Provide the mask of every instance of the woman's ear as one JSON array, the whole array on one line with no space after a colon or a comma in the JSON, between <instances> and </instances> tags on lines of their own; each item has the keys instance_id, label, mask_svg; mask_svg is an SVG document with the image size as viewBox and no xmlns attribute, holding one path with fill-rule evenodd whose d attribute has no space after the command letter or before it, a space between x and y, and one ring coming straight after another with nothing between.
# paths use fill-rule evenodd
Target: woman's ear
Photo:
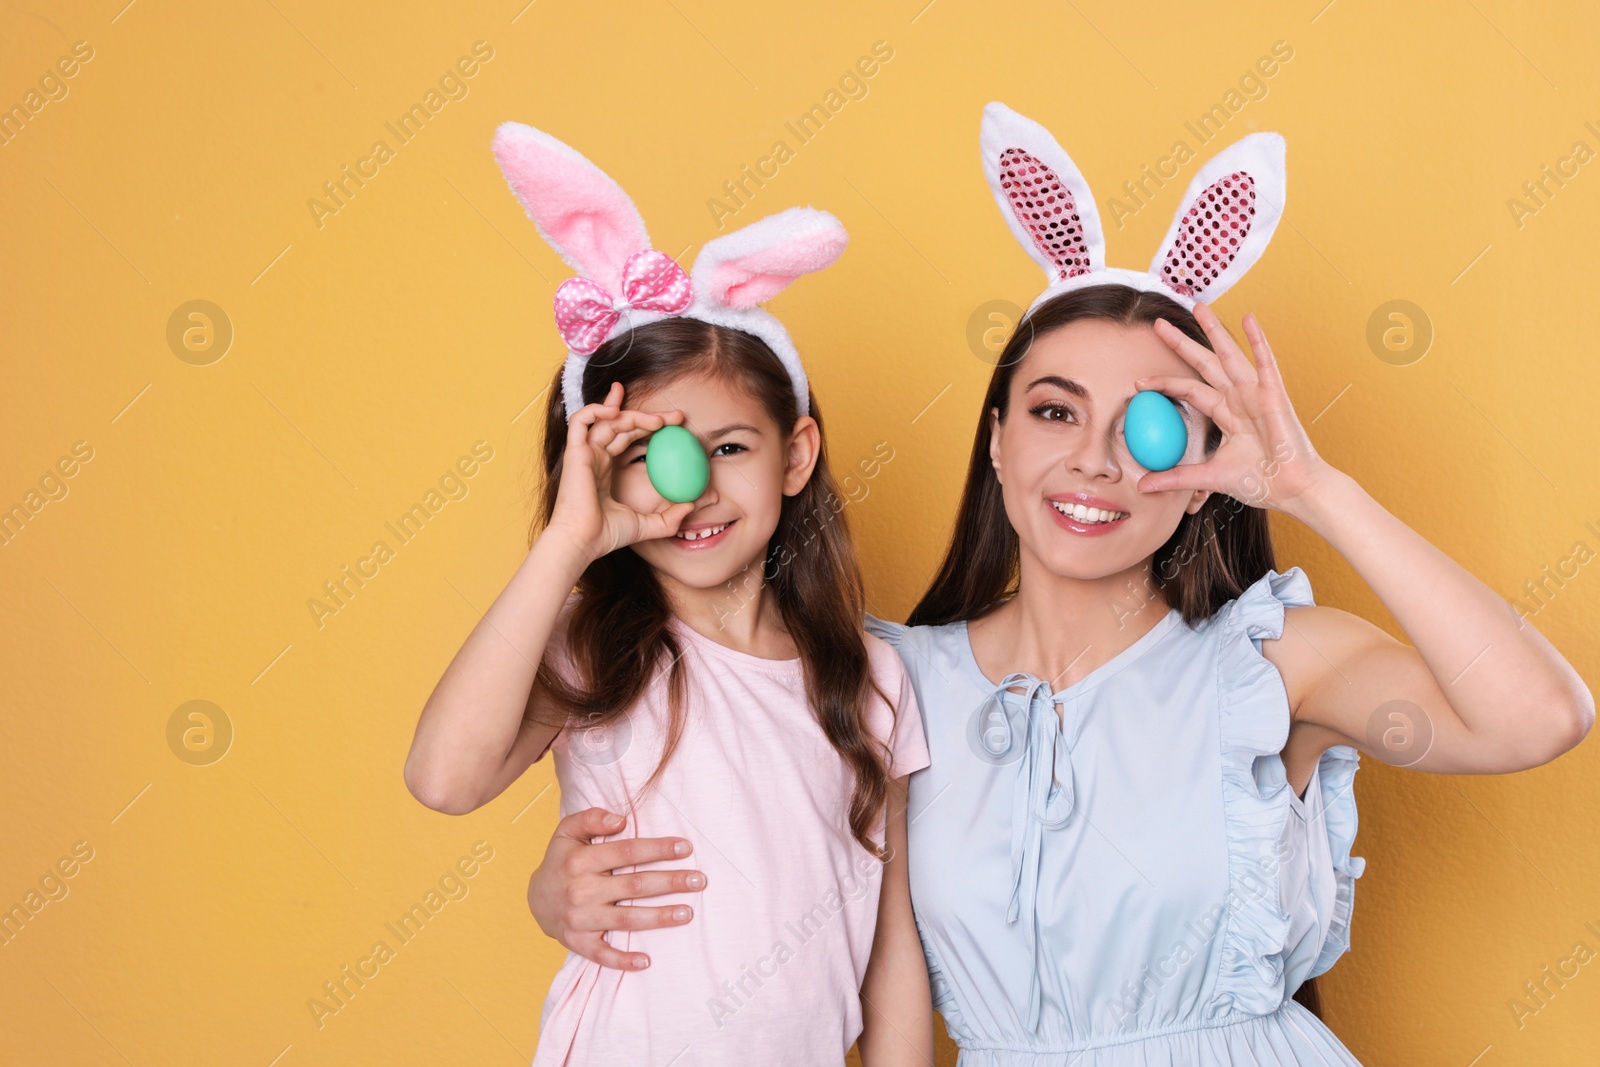
<instances>
[{"instance_id":1,"label":"woman's ear","mask_svg":"<svg viewBox=\"0 0 1600 1067\"><path fill-rule=\"evenodd\" d=\"M783 495L791 497L801 492L809 481L820 455L820 432L817 422L809 416L798 419L788 441L783 486Z\"/></svg>"},{"instance_id":2,"label":"woman's ear","mask_svg":"<svg viewBox=\"0 0 1600 1067\"><path fill-rule=\"evenodd\" d=\"M1196 514L1208 499L1211 494L1210 490L1195 490L1191 500L1185 510L1189 514Z\"/></svg>"},{"instance_id":3,"label":"woman's ear","mask_svg":"<svg viewBox=\"0 0 1600 1067\"><path fill-rule=\"evenodd\" d=\"M999 438L1001 425L999 410L996 406L988 413L990 436L989 449L991 464L995 472L997 481L1003 484L1000 456Z\"/></svg>"}]
</instances>

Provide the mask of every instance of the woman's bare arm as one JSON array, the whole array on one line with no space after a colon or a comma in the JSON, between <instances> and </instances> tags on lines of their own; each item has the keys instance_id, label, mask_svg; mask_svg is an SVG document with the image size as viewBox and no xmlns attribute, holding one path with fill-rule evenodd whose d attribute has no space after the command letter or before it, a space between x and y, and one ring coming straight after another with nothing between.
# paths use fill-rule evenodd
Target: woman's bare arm
<instances>
[{"instance_id":1,"label":"woman's bare arm","mask_svg":"<svg viewBox=\"0 0 1600 1067\"><path fill-rule=\"evenodd\" d=\"M1499 773L1537 766L1572 748L1587 734L1596 715L1593 696L1570 662L1490 588L1374 500L1354 479L1321 460L1293 409L1275 356L1255 316L1245 315L1244 327L1256 361L1248 360L1208 305L1198 302L1193 309L1213 348L1200 345L1162 319L1153 328L1204 379L1155 375L1134 382L1188 400L1223 430L1223 441L1206 460L1142 475L1141 492L1206 489L1295 516L1336 549L1380 598L1412 642L1409 647L1356 616L1325 606L1287 609L1284 638L1262 644L1291 690L1295 732L1315 734L1318 745L1344 742L1387 762L1443 773ZM1408 730L1427 730L1426 747L1391 744Z\"/></svg>"},{"instance_id":2,"label":"woman's bare arm","mask_svg":"<svg viewBox=\"0 0 1600 1067\"><path fill-rule=\"evenodd\" d=\"M1288 608L1282 639L1263 643L1263 652L1279 666L1290 688L1300 690L1294 721L1325 727L1332 737L1388 762L1435 773L1505 773L1544 764L1571 748L1586 735L1594 720L1594 699L1576 670L1531 623L1519 617L1503 598L1380 505L1350 477L1328 468L1294 504L1292 512L1345 556L1398 621L1412 645L1403 644L1363 618L1329 607Z\"/></svg>"},{"instance_id":3,"label":"woman's bare arm","mask_svg":"<svg viewBox=\"0 0 1600 1067\"><path fill-rule=\"evenodd\" d=\"M910 898L906 853L907 841L906 799L907 779L901 778L891 784L886 833L890 856L883 869L874 944L861 991L863 1030L857 1045L864 1067L925 1067L933 1061L933 1026L930 982Z\"/></svg>"}]
</instances>

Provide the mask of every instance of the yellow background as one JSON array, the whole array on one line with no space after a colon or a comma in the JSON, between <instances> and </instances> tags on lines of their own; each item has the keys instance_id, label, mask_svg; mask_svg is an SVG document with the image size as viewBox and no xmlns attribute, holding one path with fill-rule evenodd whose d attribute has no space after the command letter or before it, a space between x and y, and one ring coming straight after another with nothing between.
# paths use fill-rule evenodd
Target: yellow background
<instances>
[{"instance_id":1,"label":"yellow background","mask_svg":"<svg viewBox=\"0 0 1600 1067\"><path fill-rule=\"evenodd\" d=\"M807 356L841 468L888 440L896 453L848 512L863 546L875 611L902 619L937 562L989 367L966 339L973 312L991 300L1027 303L1043 279L1006 232L979 172L980 108L998 98L1053 129L1092 181L1105 216L1118 186L1161 157L1280 40L1294 52L1153 202L1107 236L1112 265L1145 267L1198 163L1249 130L1279 130L1288 138L1288 213L1264 259L1218 306L1228 322L1259 313L1319 451L1508 599L1600 535L1592 314L1600 173L1591 161L1520 225L1506 202L1600 127L1595 17L1586 3L1439 2L1180 5L818 2L790 7L683 0L642 3L180 4L110 0L0 10L0 107L20 102L80 39L94 55L0 152L4 382L0 508L19 504L80 440L94 454L0 551L0 593L7 607L0 908L17 903L82 840L94 854L0 954L0 1062L7 1064L515 1064L532 1058L542 997L564 953L536 930L522 898L558 811L548 763L470 817L435 815L408 796L400 774L417 715L439 674L523 553L543 390L561 355L549 298L568 272L521 213L488 151L497 123L524 120L578 146L635 196L658 247L687 261L716 231L706 201L784 138L795 153L729 226L807 202L841 217L854 241L838 265L774 302ZM1433 777L1364 761L1354 948L1322 981L1330 1025L1365 1063L1509 1065L1587 1062L1600 1042L1600 964L1590 963L1519 1026L1507 1003L1600 929L1597 749L1593 740L1548 767L1509 777ZM494 857L344 1008L318 1026L306 1005L480 840ZM480 440L494 456L346 606L317 625L307 605ZM1304 527L1276 519L1281 566L1304 565L1319 598L1398 630L1355 573ZM1589 562L1535 618L1594 686L1600 570ZM1374 309L1398 298L1421 307L1436 334L1426 356L1403 367L1377 357L1366 336ZM173 311L197 298L218 304L235 331L229 351L205 367L179 360L166 338ZM193 766L168 745L168 720L191 699L221 707L234 733L223 759ZM480 39L494 55L407 145L385 131ZM881 40L894 54L809 144L784 131ZM307 203L382 138L395 156L320 227Z\"/></svg>"}]
</instances>

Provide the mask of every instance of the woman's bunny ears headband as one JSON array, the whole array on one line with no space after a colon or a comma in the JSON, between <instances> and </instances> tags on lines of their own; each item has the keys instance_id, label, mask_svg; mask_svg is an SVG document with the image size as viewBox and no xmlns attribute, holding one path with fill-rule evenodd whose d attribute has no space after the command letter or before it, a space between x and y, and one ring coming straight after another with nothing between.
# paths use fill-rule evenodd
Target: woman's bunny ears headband
<instances>
[{"instance_id":1,"label":"woman's bunny ears headband","mask_svg":"<svg viewBox=\"0 0 1600 1067\"><path fill-rule=\"evenodd\" d=\"M833 215L809 208L793 208L707 242L687 275L669 255L652 248L639 211L619 185L577 151L542 131L517 122L505 122L498 129L491 148L512 189L544 238L579 274L558 286L554 299L556 322L569 350L562 375L562 395L568 419L582 406L582 379L588 357L606 341L633 328L670 317L686 317L750 333L768 344L790 374L800 416L809 414L809 386L797 351L782 323L759 306L798 277L825 268L838 258L849 238Z\"/></svg>"},{"instance_id":2,"label":"woman's bunny ears headband","mask_svg":"<svg viewBox=\"0 0 1600 1067\"><path fill-rule=\"evenodd\" d=\"M1191 311L1200 298L1210 302L1236 283L1262 255L1281 218L1285 194L1285 142L1281 135L1264 131L1247 135L1210 159L1193 177L1166 236L1147 272L1106 266L1104 237L1096 204L1087 180L1046 128L996 102L985 107L981 131L981 149L986 178L1008 226L1019 243L1046 272L1049 284L1027 310L1058 294L1092 285L1117 283L1166 295Z\"/></svg>"}]
</instances>

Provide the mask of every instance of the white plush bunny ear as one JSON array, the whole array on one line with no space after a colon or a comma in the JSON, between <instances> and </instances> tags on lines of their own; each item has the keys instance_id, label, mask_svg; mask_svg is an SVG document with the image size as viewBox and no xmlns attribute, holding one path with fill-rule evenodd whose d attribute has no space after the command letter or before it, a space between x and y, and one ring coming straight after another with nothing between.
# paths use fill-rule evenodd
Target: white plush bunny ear
<instances>
[{"instance_id":1,"label":"white plush bunny ear","mask_svg":"<svg viewBox=\"0 0 1600 1067\"><path fill-rule=\"evenodd\" d=\"M1193 178L1173 222L1150 267L1150 273L1178 293L1210 303L1238 281L1262 255L1281 218L1286 193L1285 139L1277 133L1259 132L1244 137L1209 160Z\"/></svg>"},{"instance_id":2,"label":"white plush bunny ear","mask_svg":"<svg viewBox=\"0 0 1600 1067\"><path fill-rule=\"evenodd\" d=\"M985 175L1002 214L1017 241L1045 271L1051 284L1105 267L1105 242L1097 207L1088 183L1074 162L1047 129L996 101L984 108L980 140Z\"/></svg>"},{"instance_id":3,"label":"white plush bunny ear","mask_svg":"<svg viewBox=\"0 0 1600 1067\"><path fill-rule=\"evenodd\" d=\"M800 276L821 270L835 262L848 242L848 236L841 223L829 213L809 208L791 208L708 242L697 255L690 277L698 297L712 305L744 311L766 302Z\"/></svg>"},{"instance_id":4,"label":"white plush bunny ear","mask_svg":"<svg viewBox=\"0 0 1600 1067\"><path fill-rule=\"evenodd\" d=\"M507 121L498 127L491 148L513 191L547 242L581 275L592 280L614 295L622 292L624 265L631 254L650 248L647 230L633 202L617 183L576 150L544 132L521 123Z\"/></svg>"}]
</instances>

